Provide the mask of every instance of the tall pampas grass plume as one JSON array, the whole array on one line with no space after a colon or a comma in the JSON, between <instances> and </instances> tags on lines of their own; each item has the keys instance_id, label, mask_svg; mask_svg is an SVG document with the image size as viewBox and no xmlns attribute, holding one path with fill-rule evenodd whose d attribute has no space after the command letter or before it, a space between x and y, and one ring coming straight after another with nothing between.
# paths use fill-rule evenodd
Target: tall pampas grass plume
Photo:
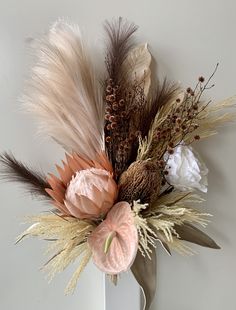
<instances>
[{"instance_id":1,"label":"tall pampas grass plume","mask_svg":"<svg viewBox=\"0 0 236 310\"><path fill-rule=\"evenodd\" d=\"M104 123L104 107L102 95L99 83L94 71L92 63L88 55L88 51L83 41L79 28L62 20L58 20L44 37L38 41L36 53L37 57L37 62L32 71L32 77L27 83L25 93L23 97L23 102L27 111L32 112L38 116L40 123L39 131L43 134L48 134L68 151L73 151L86 158L94 159L97 152L104 151L104 135L103 131Z\"/></svg>"}]
</instances>

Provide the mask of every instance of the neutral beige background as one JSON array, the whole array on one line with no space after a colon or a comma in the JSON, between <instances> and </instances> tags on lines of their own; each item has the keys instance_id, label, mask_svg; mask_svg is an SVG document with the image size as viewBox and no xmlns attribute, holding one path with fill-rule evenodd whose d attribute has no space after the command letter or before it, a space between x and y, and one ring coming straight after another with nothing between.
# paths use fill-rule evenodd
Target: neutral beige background
<instances>
[{"instance_id":1,"label":"neutral beige background","mask_svg":"<svg viewBox=\"0 0 236 310\"><path fill-rule=\"evenodd\" d=\"M215 79L216 87L210 94L215 101L236 93L236 45L235 41L236 29L236 5L234 0L215 1L207 0L148 0L144 1L130 0L71 1L45 0L36 1L24 0L0 0L0 150L12 150L19 159L41 166L45 171L52 171L52 165L62 157L62 150L51 142L44 142L35 136L36 128L35 123L27 116L20 114L17 99L20 95L30 62L27 46L29 39L37 37L59 16L64 16L81 25L89 40L101 47L103 37L101 24L104 19L122 15L140 26L139 37L140 41L148 41L158 64L160 74L182 82L184 86L191 85L199 74L208 75L218 60L221 65ZM209 191L205 205L207 211L215 215L212 223L208 228L209 234L215 238L222 247L222 251L213 251L195 247L200 255L189 258L184 258L177 255L169 257L160 249L158 256L158 291L152 310L212 310L236 310L235 287L236 266L235 262L236 250L235 238L236 234L236 193L235 179L236 171L235 158L236 148L235 144L236 126L232 126L206 142L202 142L199 149L210 170L209 179ZM47 208L38 202L32 201L16 186L2 183L0 187L1 206L0 231L0 309L6 310L25 309L43 310L61 309L104 310L104 283L102 274L91 265L83 274L75 295L71 297L64 297L63 290L72 270L67 271L59 276L48 286L44 274L38 271L45 258L42 255L44 244L35 240L27 241L18 247L13 245L15 236L22 231L23 227L19 225L24 215L36 213ZM126 281L126 292L120 293L118 288L116 297L112 292L112 298L118 305L121 299L127 300L128 305L126 309L135 310ZM95 50L94 55L99 60L100 56Z\"/></svg>"}]
</instances>

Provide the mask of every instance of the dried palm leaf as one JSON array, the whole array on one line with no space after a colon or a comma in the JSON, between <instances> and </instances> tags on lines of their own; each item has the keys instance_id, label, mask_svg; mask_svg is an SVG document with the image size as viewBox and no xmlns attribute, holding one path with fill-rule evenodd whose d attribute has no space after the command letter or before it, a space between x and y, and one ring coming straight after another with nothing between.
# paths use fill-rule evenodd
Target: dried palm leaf
<instances>
[{"instance_id":1,"label":"dried palm leaf","mask_svg":"<svg viewBox=\"0 0 236 310\"><path fill-rule=\"evenodd\" d=\"M207 247L216 249L220 249L220 248L213 239L212 239L207 235L197 228L191 225L191 224L186 223L182 225L175 225L175 230L177 233L179 237L179 239L183 240L200 245L204 247Z\"/></svg>"},{"instance_id":2,"label":"dried palm leaf","mask_svg":"<svg viewBox=\"0 0 236 310\"><path fill-rule=\"evenodd\" d=\"M152 58L151 54L149 51L147 43L144 44L141 44L135 47L130 51L125 59L121 68L122 73L122 79L127 85L127 86L136 84L143 87L145 97L149 97L148 96L151 84L151 69L150 69Z\"/></svg>"}]
</instances>

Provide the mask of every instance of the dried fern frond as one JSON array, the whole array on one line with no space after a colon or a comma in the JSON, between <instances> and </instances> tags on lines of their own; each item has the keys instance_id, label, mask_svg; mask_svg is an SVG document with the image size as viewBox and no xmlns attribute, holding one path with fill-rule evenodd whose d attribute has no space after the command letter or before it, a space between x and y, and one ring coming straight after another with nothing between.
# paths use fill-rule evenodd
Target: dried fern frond
<instances>
[{"instance_id":1,"label":"dried fern frond","mask_svg":"<svg viewBox=\"0 0 236 310\"><path fill-rule=\"evenodd\" d=\"M0 179L7 180L7 181L21 183L26 189L30 193L34 196L41 198L45 200L51 200L45 189L46 188L50 187L49 183L47 182L46 177L43 173L35 170L31 168L19 161L11 154L6 152L0 155Z\"/></svg>"},{"instance_id":2,"label":"dried fern frond","mask_svg":"<svg viewBox=\"0 0 236 310\"><path fill-rule=\"evenodd\" d=\"M86 265L92 255L87 243L87 236L95 229L95 225L91 222L70 217L62 217L57 214L44 214L28 218L28 222L35 223L18 237L17 242L19 242L27 237L37 237L44 240L50 240L47 253L53 253L51 257L42 268L49 272L49 281L58 273L62 271L71 263L80 258L79 266L72 278L66 290L67 293L73 291L79 275Z\"/></svg>"},{"instance_id":3,"label":"dried fern frond","mask_svg":"<svg viewBox=\"0 0 236 310\"><path fill-rule=\"evenodd\" d=\"M59 20L51 28L48 34L38 41L37 50L38 61L32 71L32 77L28 82L23 101L27 111L32 112L39 118L40 124L40 132L48 134L69 152L73 151L86 158L94 159L96 154L104 150L104 106L101 88L97 78L86 47L83 41L78 27Z\"/></svg>"}]
</instances>

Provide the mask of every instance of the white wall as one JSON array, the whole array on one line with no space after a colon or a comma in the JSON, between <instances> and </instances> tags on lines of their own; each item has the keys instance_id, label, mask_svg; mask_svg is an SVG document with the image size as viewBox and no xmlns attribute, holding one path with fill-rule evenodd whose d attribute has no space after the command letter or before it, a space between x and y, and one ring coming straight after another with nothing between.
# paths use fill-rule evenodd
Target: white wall
<instances>
[{"instance_id":1,"label":"white wall","mask_svg":"<svg viewBox=\"0 0 236 310\"><path fill-rule=\"evenodd\" d=\"M139 40L148 42L157 61L160 74L165 74L172 79L181 81L185 86L191 85L199 74L208 75L218 60L221 66L215 78L216 86L211 95L213 99L221 99L236 93L236 45L235 41L236 23L236 5L234 0L182 0L174 1L166 0L126 1L102 0L98 1L64 0L42 0L38 1L22 0L0 0L0 150L12 150L18 158L33 164L39 163L45 171L52 169L52 165L60 159L63 153L60 148L49 142L43 142L34 135L36 127L29 117L19 113L19 105L16 101L22 90L30 59L27 49L26 39L40 35L58 16L65 16L73 21L78 22L91 41L95 40L101 48L103 36L101 22L115 16L123 16L140 25ZM214 214L213 223L208 226L208 233L215 238L222 247L222 251L214 251L195 247L200 255L189 258L184 258L177 255L168 258L161 249L158 255L158 287L157 296L152 309L165 310L171 309L180 310L219 310L223 309L236 310L235 287L236 225L235 154L236 150L235 139L236 126L222 130L220 134L206 142L202 142L199 148L210 170L209 183L209 192L207 196L206 211ZM60 275L48 286L44 275L38 271L45 258L42 254L44 245L35 240L27 241L18 247L13 245L15 236L22 231L23 227L19 225L24 215L38 212L46 207L24 195L17 186L2 183L0 187L1 206L0 231L0 310L33 309L38 310L61 309L104 310L103 288L103 276L92 265L84 272L74 296L64 297L63 290L72 270L67 271ZM118 303L120 298L118 289L114 301ZM127 308L131 309L132 301L129 299Z\"/></svg>"}]
</instances>

